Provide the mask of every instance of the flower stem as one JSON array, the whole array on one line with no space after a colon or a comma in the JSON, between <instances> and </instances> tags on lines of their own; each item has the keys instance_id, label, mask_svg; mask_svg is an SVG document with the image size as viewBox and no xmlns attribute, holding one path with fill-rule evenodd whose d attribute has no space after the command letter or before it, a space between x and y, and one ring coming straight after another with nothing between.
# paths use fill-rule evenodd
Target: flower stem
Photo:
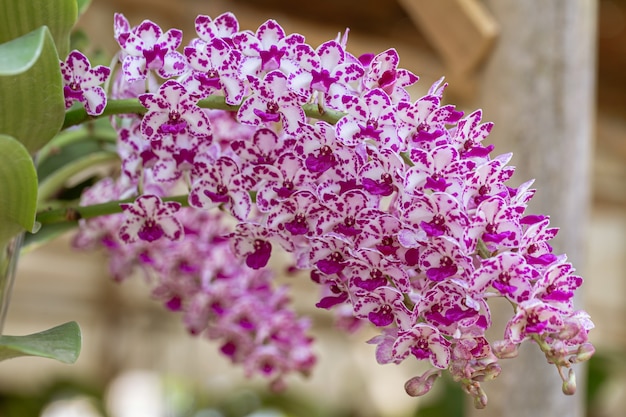
<instances>
[{"instance_id":1,"label":"flower stem","mask_svg":"<svg viewBox=\"0 0 626 417\"><path fill-rule=\"evenodd\" d=\"M477 251L479 256L483 259L487 259L493 256L493 254L491 253L482 239L478 239L477 246Z\"/></svg>"},{"instance_id":2,"label":"flower stem","mask_svg":"<svg viewBox=\"0 0 626 417\"><path fill-rule=\"evenodd\" d=\"M94 116L88 115L83 107L73 109L66 112L65 118L62 129L66 129L94 119L115 115L130 114L135 114L140 115L146 113L146 108L140 103L138 99L113 99L108 101L106 106L102 114L98 116ZM334 110L324 109L320 110L316 104L304 104L303 109L307 117L323 120L334 125L344 114ZM199 101L198 106L202 108L223 110L235 112L239 109L240 105L230 105L225 102L225 98L221 96L210 96Z\"/></svg>"},{"instance_id":3,"label":"flower stem","mask_svg":"<svg viewBox=\"0 0 626 417\"><path fill-rule=\"evenodd\" d=\"M317 104L306 104L302 106L306 116L312 118L325 121L329 123L335 125L344 115L344 113L338 111L326 109L320 109Z\"/></svg>"},{"instance_id":4,"label":"flower stem","mask_svg":"<svg viewBox=\"0 0 626 417\"><path fill-rule=\"evenodd\" d=\"M107 104L102 114L98 116L92 116L87 114L85 109L81 107L67 111L65 117L62 129L64 129L81 124L87 121L118 114L143 114L146 112L146 108L142 106L138 99L118 99L116 100L108 100Z\"/></svg>"},{"instance_id":5,"label":"flower stem","mask_svg":"<svg viewBox=\"0 0 626 417\"><path fill-rule=\"evenodd\" d=\"M42 225L46 225L62 223L76 222L81 219L88 219L100 216L122 213L120 204L125 203L134 203L135 197L127 199L114 201L98 204L86 206L72 206L46 210L42 211L37 214L36 221ZM166 197L162 198L163 201L174 201L178 202L183 206L189 206L187 194L178 196Z\"/></svg>"}]
</instances>

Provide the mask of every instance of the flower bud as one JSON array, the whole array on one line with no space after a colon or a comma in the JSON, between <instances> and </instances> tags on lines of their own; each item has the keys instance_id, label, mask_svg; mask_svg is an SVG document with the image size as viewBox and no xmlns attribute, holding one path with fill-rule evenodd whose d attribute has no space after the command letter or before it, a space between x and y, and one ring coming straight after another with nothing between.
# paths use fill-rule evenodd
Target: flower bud
<instances>
[{"instance_id":1,"label":"flower bud","mask_svg":"<svg viewBox=\"0 0 626 417\"><path fill-rule=\"evenodd\" d=\"M559 332L557 336L560 340L569 340L573 338L578 334L579 334L581 329L579 324L575 322L565 322L562 328Z\"/></svg>"},{"instance_id":2,"label":"flower bud","mask_svg":"<svg viewBox=\"0 0 626 417\"><path fill-rule=\"evenodd\" d=\"M501 367L498 363L494 362L487 365L483 370L472 377L472 379L476 381L481 382L492 380L499 376L501 371Z\"/></svg>"},{"instance_id":3,"label":"flower bud","mask_svg":"<svg viewBox=\"0 0 626 417\"><path fill-rule=\"evenodd\" d=\"M575 373L573 369L569 369L569 372L567 380L563 381L562 390L564 394L569 395L573 395L576 391L576 378Z\"/></svg>"},{"instance_id":4,"label":"flower bud","mask_svg":"<svg viewBox=\"0 0 626 417\"><path fill-rule=\"evenodd\" d=\"M586 361L590 359L595 352L594 346L590 343L583 343L578 349L576 355L572 358L571 363L578 363Z\"/></svg>"},{"instance_id":5,"label":"flower bud","mask_svg":"<svg viewBox=\"0 0 626 417\"><path fill-rule=\"evenodd\" d=\"M436 379L441 376L441 371L437 369L431 369L420 376L416 376L408 380L405 384L405 390L408 395L415 397L421 396L429 392L433 386Z\"/></svg>"},{"instance_id":6,"label":"flower bud","mask_svg":"<svg viewBox=\"0 0 626 417\"><path fill-rule=\"evenodd\" d=\"M498 340L493 343L493 351L496 356L501 359L510 359L518 356L518 349L516 344L508 340Z\"/></svg>"},{"instance_id":7,"label":"flower bud","mask_svg":"<svg viewBox=\"0 0 626 417\"><path fill-rule=\"evenodd\" d=\"M477 409L483 409L487 406L488 398L486 394L482 388L477 384L469 391L473 398L474 407Z\"/></svg>"}]
</instances>

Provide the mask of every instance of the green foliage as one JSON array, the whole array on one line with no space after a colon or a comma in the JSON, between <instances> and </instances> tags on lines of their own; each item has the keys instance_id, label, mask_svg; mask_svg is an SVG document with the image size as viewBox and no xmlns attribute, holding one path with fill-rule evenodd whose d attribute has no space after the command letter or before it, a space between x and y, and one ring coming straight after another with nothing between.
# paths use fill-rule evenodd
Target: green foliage
<instances>
[{"instance_id":1,"label":"green foliage","mask_svg":"<svg viewBox=\"0 0 626 417\"><path fill-rule=\"evenodd\" d=\"M1 0L0 5L0 44L24 35L43 26L47 26L55 42L59 56L64 58L69 53L69 37L78 15L78 7L77 0ZM82 11L88 2L81 0L79 1Z\"/></svg>"},{"instance_id":2,"label":"green foliage","mask_svg":"<svg viewBox=\"0 0 626 417\"><path fill-rule=\"evenodd\" d=\"M68 53L70 32L77 18L77 0L3 0L0 4L0 92L0 109L0 134L9 135L22 142L31 155L51 139L61 128L65 112L62 80L59 65L59 56L65 57Z\"/></svg>"},{"instance_id":3,"label":"green foliage","mask_svg":"<svg viewBox=\"0 0 626 417\"><path fill-rule=\"evenodd\" d=\"M12 136L24 144L30 153L34 153L59 132L63 122L65 111L62 81L58 58L52 37L48 29L44 26L17 38L0 45L0 109L0 133Z\"/></svg>"},{"instance_id":4,"label":"green foliage","mask_svg":"<svg viewBox=\"0 0 626 417\"><path fill-rule=\"evenodd\" d=\"M0 210L0 265L3 271L10 270L5 249L13 237L24 231L35 232L39 184L32 156L59 133L65 117L65 106L59 56L65 57L69 51L70 33L77 18L79 3L75 0L1 0L0 5L0 110ZM67 363L74 363L80 351L81 335L78 325L72 322L30 336L0 336L0 360L23 356L38 356L55 359ZM4 282L0 286L0 292L8 291L11 287ZM80 4L82 11L89 2L82 0ZM8 300L7 293L1 293L0 300ZM4 280L10 279L5 276L0 278Z\"/></svg>"},{"instance_id":5,"label":"green foliage","mask_svg":"<svg viewBox=\"0 0 626 417\"><path fill-rule=\"evenodd\" d=\"M78 14L79 16L83 14L91 3L91 0L77 0L77 6Z\"/></svg>"},{"instance_id":6,"label":"green foliage","mask_svg":"<svg viewBox=\"0 0 626 417\"><path fill-rule=\"evenodd\" d=\"M21 255L38 249L44 246L63 235L75 229L76 225L75 223L65 222L67 223L62 223L47 225L34 234L27 233L24 237L21 249Z\"/></svg>"},{"instance_id":7,"label":"green foliage","mask_svg":"<svg viewBox=\"0 0 626 417\"><path fill-rule=\"evenodd\" d=\"M25 336L0 336L0 361L22 356L36 356L55 359L64 363L74 363L76 360L81 349L82 342L80 328L76 322L69 322L42 332Z\"/></svg>"},{"instance_id":8,"label":"green foliage","mask_svg":"<svg viewBox=\"0 0 626 417\"><path fill-rule=\"evenodd\" d=\"M9 136L0 134L0 193L1 197L0 202L0 248L4 247L9 239L23 230L33 231L35 227L35 221L37 194L37 176L33 162L28 152L21 143Z\"/></svg>"},{"instance_id":9,"label":"green foliage","mask_svg":"<svg viewBox=\"0 0 626 417\"><path fill-rule=\"evenodd\" d=\"M626 378L626 352L622 348L617 350L598 350L588 362L586 384L586 397L585 401L587 409L586 416L604 416L608 415L605 400L615 394L615 387L623 385L623 382Z\"/></svg>"},{"instance_id":10,"label":"green foliage","mask_svg":"<svg viewBox=\"0 0 626 417\"><path fill-rule=\"evenodd\" d=\"M428 402L419 407L414 417L463 417L465 414L465 405L469 398L467 394L462 389L459 384L454 382L449 376L444 375L436 382L435 387L440 392L437 392L435 398L429 398Z\"/></svg>"},{"instance_id":11,"label":"green foliage","mask_svg":"<svg viewBox=\"0 0 626 417\"><path fill-rule=\"evenodd\" d=\"M6 246L8 239L24 230L34 232L38 189L38 181L31 155L51 140L60 131L65 115L63 85L59 64L58 50L65 56L69 47L69 34L76 20L78 7L77 0L5 0L0 3L0 120L0 191L3 197L0 203L0 250Z\"/></svg>"},{"instance_id":12,"label":"green foliage","mask_svg":"<svg viewBox=\"0 0 626 417\"><path fill-rule=\"evenodd\" d=\"M88 399L103 416L107 416L104 403L104 388L98 385L94 385L93 382L84 380L69 380L61 379L47 382L45 385L33 392L12 392L10 391L0 392L0 416L5 417L40 417L46 406L55 401L62 400Z\"/></svg>"}]
</instances>

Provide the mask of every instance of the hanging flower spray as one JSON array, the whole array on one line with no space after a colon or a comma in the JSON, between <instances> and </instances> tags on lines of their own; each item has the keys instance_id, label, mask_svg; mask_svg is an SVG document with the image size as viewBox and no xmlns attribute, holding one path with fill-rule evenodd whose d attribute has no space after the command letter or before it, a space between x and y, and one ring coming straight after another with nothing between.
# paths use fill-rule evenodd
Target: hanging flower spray
<instances>
[{"instance_id":1,"label":"hanging flower spray","mask_svg":"<svg viewBox=\"0 0 626 417\"><path fill-rule=\"evenodd\" d=\"M526 213L533 194L532 180L514 188L505 185L514 173L509 154L492 156L493 145L483 144L493 125L481 121L481 110L466 115L441 101L446 84L439 79L422 98L412 101L405 88L419 81L416 75L400 67L395 49L355 57L346 50L347 34L312 48L299 33L287 35L278 23L270 19L253 32L240 29L235 15L226 13L214 18L199 15L195 21L196 37L181 49L182 31L166 31L147 19L133 28L122 14L114 17L115 38L121 49L112 68L92 67L82 53L74 50L62 64L67 108L75 101L85 104L68 110L65 127L108 115L117 134L117 149L122 166L117 177L103 179L83 193L79 212L81 228L73 243L78 248L104 247L109 251L111 272L120 282L137 269L150 276L154 295L170 310L180 312L188 332L217 341L223 354L244 367L248 375L259 374L268 378L275 389L284 388L287 373L309 374L315 363L308 319L299 317L291 306L286 287L276 286L268 261L280 251L291 267L307 271L321 291L317 307L336 311L342 329L351 332L363 324L373 325L380 333L367 342L376 345L376 360L382 364L416 360L428 363L428 369L405 383L408 395L425 395L445 370L483 407L488 400L480 384L500 374L499 359L514 358L521 343L532 341L558 369L566 394L575 392L572 364L587 360L595 351L587 336L593 325L587 313L573 307L574 292L583 282L564 255L554 254L549 242L557 234L546 215ZM509 301L512 313L500 340L488 341L484 333L492 324L488 301L494 297ZM109 212L90 212L87 207L100 207Z\"/></svg>"}]
</instances>

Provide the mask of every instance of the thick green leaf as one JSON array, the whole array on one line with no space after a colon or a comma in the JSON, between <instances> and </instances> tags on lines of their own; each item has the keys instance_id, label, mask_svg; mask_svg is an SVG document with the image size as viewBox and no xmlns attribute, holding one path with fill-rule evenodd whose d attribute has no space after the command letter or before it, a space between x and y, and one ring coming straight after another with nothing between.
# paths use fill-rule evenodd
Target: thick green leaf
<instances>
[{"instance_id":1,"label":"thick green leaf","mask_svg":"<svg viewBox=\"0 0 626 417\"><path fill-rule=\"evenodd\" d=\"M77 0L1 0L0 5L0 44L26 34L42 26L47 26L50 30L60 56L65 58L69 51L69 37L78 15L78 9Z\"/></svg>"},{"instance_id":2,"label":"thick green leaf","mask_svg":"<svg viewBox=\"0 0 626 417\"><path fill-rule=\"evenodd\" d=\"M8 135L0 135L0 249L13 236L24 230L31 231L35 230L35 220L38 189L37 174L31 157L26 149L16 140Z\"/></svg>"},{"instance_id":3,"label":"thick green leaf","mask_svg":"<svg viewBox=\"0 0 626 417\"><path fill-rule=\"evenodd\" d=\"M91 0L77 0L78 10L78 14L79 16L83 14L89 6L91 2Z\"/></svg>"},{"instance_id":4,"label":"thick green leaf","mask_svg":"<svg viewBox=\"0 0 626 417\"><path fill-rule=\"evenodd\" d=\"M60 129L63 123L65 111L63 85L58 58L50 32L46 27L42 27L23 36L0 45L0 115L0 134L10 135L22 142L29 152L33 153L50 140Z\"/></svg>"},{"instance_id":5,"label":"thick green leaf","mask_svg":"<svg viewBox=\"0 0 626 417\"><path fill-rule=\"evenodd\" d=\"M82 340L80 328L76 322L69 322L64 324L39 333L23 336L0 336L0 361L22 356L35 356L54 359L68 364L73 363L77 360L81 349Z\"/></svg>"}]
</instances>

